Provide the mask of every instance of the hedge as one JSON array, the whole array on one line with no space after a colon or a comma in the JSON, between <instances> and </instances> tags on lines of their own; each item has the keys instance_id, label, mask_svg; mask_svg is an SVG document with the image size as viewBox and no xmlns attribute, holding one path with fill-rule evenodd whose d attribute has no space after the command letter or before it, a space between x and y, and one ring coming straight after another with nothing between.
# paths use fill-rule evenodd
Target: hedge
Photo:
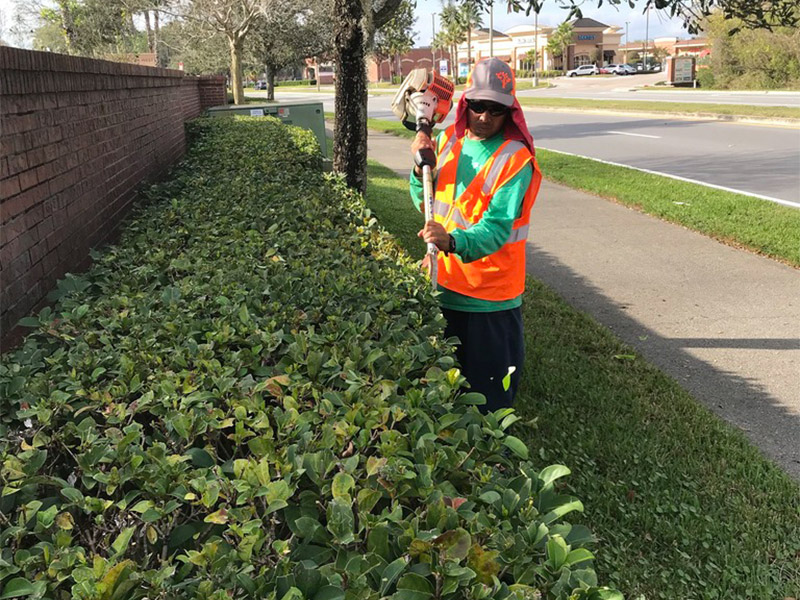
<instances>
[{"instance_id":1,"label":"hedge","mask_svg":"<svg viewBox=\"0 0 800 600\"><path fill-rule=\"evenodd\" d=\"M617 592L597 587L588 529L562 520L582 503L558 492L566 466L533 467L524 445L507 431L518 418L510 408L483 417L476 407L485 399L465 390L436 303L417 268L340 180L320 173L320 153L313 135L270 118L201 119L190 125L191 151L169 181L151 188L117 245L94 255L94 266L82 276L70 275L59 284L55 306L22 321L34 329L19 349L3 357L0 367L0 598L123 600L256 598L280 600L391 599L622 598Z\"/></svg>"}]
</instances>

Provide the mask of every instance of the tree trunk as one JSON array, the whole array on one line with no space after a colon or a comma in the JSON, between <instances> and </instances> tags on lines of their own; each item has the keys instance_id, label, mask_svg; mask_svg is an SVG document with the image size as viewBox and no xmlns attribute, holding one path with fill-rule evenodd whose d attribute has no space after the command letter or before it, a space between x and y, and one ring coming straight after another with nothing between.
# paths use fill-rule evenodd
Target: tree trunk
<instances>
[{"instance_id":1,"label":"tree trunk","mask_svg":"<svg viewBox=\"0 0 800 600\"><path fill-rule=\"evenodd\" d=\"M156 62L156 66L162 66L162 63L159 51L160 29L160 20L159 13L158 9L153 11L154 26L153 35L153 44Z\"/></svg>"},{"instance_id":2,"label":"tree trunk","mask_svg":"<svg viewBox=\"0 0 800 600\"><path fill-rule=\"evenodd\" d=\"M320 64L319 57L315 57L314 61L315 67L316 89L319 93L321 89L321 83Z\"/></svg>"},{"instance_id":3,"label":"tree trunk","mask_svg":"<svg viewBox=\"0 0 800 600\"><path fill-rule=\"evenodd\" d=\"M229 45L231 56L231 88L234 100L234 104L238 105L244 103L244 94L242 68L242 44L240 41L229 39Z\"/></svg>"},{"instance_id":4,"label":"tree trunk","mask_svg":"<svg viewBox=\"0 0 800 600\"><path fill-rule=\"evenodd\" d=\"M61 25L64 36L68 54L73 54L73 50L75 39L74 24L72 14L68 2L64 0L60 0L58 3L61 16Z\"/></svg>"},{"instance_id":5,"label":"tree trunk","mask_svg":"<svg viewBox=\"0 0 800 600\"><path fill-rule=\"evenodd\" d=\"M364 7L361 0L334 0L334 14L338 15L335 28L335 42L334 57L337 70L335 77L335 121L334 144L334 169L343 175L348 186L363 193L366 189L367 144L367 94L364 43L364 33L360 24L364 16Z\"/></svg>"},{"instance_id":6,"label":"tree trunk","mask_svg":"<svg viewBox=\"0 0 800 600\"><path fill-rule=\"evenodd\" d=\"M470 71L472 68L471 47L471 27L468 27L467 31L468 53L468 64Z\"/></svg>"},{"instance_id":7,"label":"tree trunk","mask_svg":"<svg viewBox=\"0 0 800 600\"><path fill-rule=\"evenodd\" d=\"M267 89L267 101L274 101L275 97L275 74L277 69L275 65L267 64L265 66Z\"/></svg>"},{"instance_id":8,"label":"tree trunk","mask_svg":"<svg viewBox=\"0 0 800 600\"><path fill-rule=\"evenodd\" d=\"M150 10L145 10L144 13L149 52L155 53L154 36L153 31L151 25L150 14Z\"/></svg>"}]
</instances>

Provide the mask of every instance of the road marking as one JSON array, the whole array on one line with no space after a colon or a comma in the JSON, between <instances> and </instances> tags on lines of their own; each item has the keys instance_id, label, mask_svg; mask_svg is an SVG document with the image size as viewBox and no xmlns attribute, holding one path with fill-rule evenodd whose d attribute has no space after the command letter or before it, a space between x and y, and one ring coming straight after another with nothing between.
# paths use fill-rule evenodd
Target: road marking
<instances>
[{"instance_id":1,"label":"road marking","mask_svg":"<svg viewBox=\"0 0 800 600\"><path fill-rule=\"evenodd\" d=\"M576 157L583 158L605 164L631 169L650 174L671 178L677 180L701 185L712 188L757 198L784 205L800 209L800 203L776 198L713 184L679 176L670 174L636 167L629 165L613 162L573 153L537 146L539 148L553 152Z\"/></svg>"},{"instance_id":2,"label":"road marking","mask_svg":"<svg viewBox=\"0 0 800 600\"><path fill-rule=\"evenodd\" d=\"M623 135L631 136L648 138L659 139L662 137L660 136L651 135L645 134L639 134L626 132L614 131L608 131L607 133Z\"/></svg>"}]
</instances>

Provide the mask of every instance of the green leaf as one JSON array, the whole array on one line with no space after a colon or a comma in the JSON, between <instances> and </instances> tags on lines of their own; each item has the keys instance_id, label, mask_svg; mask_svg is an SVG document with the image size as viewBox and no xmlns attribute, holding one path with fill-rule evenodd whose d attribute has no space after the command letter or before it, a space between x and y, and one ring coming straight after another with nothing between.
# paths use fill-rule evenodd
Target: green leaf
<instances>
[{"instance_id":1,"label":"green leaf","mask_svg":"<svg viewBox=\"0 0 800 600\"><path fill-rule=\"evenodd\" d=\"M517 438L513 436L506 436L503 441L503 445L509 448L512 452L518 456L523 459L527 459L529 455L527 446L523 442Z\"/></svg>"},{"instance_id":2,"label":"green leaf","mask_svg":"<svg viewBox=\"0 0 800 600\"><path fill-rule=\"evenodd\" d=\"M191 448L186 451L186 454L191 458L193 466L200 468L208 468L213 466L215 462L211 455L207 451L202 448Z\"/></svg>"},{"instance_id":3,"label":"green leaf","mask_svg":"<svg viewBox=\"0 0 800 600\"><path fill-rule=\"evenodd\" d=\"M542 482L542 487L546 487L559 478L571 474L570 469L562 465L550 465L542 470L538 475L538 479Z\"/></svg>"},{"instance_id":4,"label":"green leaf","mask_svg":"<svg viewBox=\"0 0 800 600\"><path fill-rule=\"evenodd\" d=\"M327 529L331 532L338 543L344 544L351 543L354 539L355 518L349 502L339 498L334 498L329 503L327 509Z\"/></svg>"},{"instance_id":5,"label":"green leaf","mask_svg":"<svg viewBox=\"0 0 800 600\"><path fill-rule=\"evenodd\" d=\"M27 579L20 577L11 579L4 587L1 595L0 593L0 599L4 600L11 598L15 598L29 595L34 593L34 587Z\"/></svg>"},{"instance_id":6,"label":"green leaf","mask_svg":"<svg viewBox=\"0 0 800 600\"><path fill-rule=\"evenodd\" d=\"M169 286L164 289L161 295L161 299L163 303L168 304L177 303L181 297L181 293L179 288L173 286Z\"/></svg>"},{"instance_id":7,"label":"green leaf","mask_svg":"<svg viewBox=\"0 0 800 600\"><path fill-rule=\"evenodd\" d=\"M126 550L136 528L134 527L128 527L119 534L111 546L116 555L122 555Z\"/></svg>"},{"instance_id":8,"label":"green leaf","mask_svg":"<svg viewBox=\"0 0 800 600\"><path fill-rule=\"evenodd\" d=\"M508 391L510 387L511 383L511 378L512 374L516 371L516 367L511 365L508 369L508 373L503 377L502 382L504 391Z\"/></svg>"},{"instance_id":9,"label":"green leaf","mask_svg":"<svg viewBox=\"0 0 800 600\"><path fill-rule=\"evenodd\" d=\"M564 564L569 552L568 546L561 536L557 535L552 535L546 544L546 554L548 563L553 571L557 571L561 569Z\"/></svg>"},{"instance_id":10,"label":"green leaf","mask_svg":"<svg viewBox=\"0 0 800 600\"><path fill-rule=\"evenodd\" d=\"M570 551L566 558L565 562L565 566L571 566L578 563L594 559L593 554L588 550L584 548L577 548L577 549Z\"/></svg>"},{"instance_id":11,"label":"green leaf","mask_svg":"<svg viewBox=\"0 0 800 600\"><path fill-rule=\"evenodd\" d=\"M84 500L84 496L78 489L70 487L61 489L61 494L66 498L72 502L76 503L80 503Z\"/></svg>"},{"instance_id":12,"label":"green leaf","mask_svg":"<svg viewBox=\"0 0 800 600\"><path fill-rule=\"evenodd\" d=\"M28 317L21 318L18 322L18 325L22 327L34 328L38 328L41 324L39 318L37 317L28 316ZM2 598L7 596L0 596Z\"/></svg>"},{"instance_id":13,"label":"green leaf","mask_svg":"<svg viewBox=\"0 0 800 600\"><path fill-rule=\"evenodd\" d=\"M553 509L542 518L542 522L548 525L563 516L573 511L583 512L584 506L580 500L572 500Z\"/></svg>"},{"instance_id":14,"label":"green leaf","mask_svg":"<svg viewBox=\"0 0 800 600\"><path fill-rule=\"evenodd\" d=\"M381 596L385 595L400 575L405 569L409 561L404 557L400 557L387 565L384 569L381 575L381 582L379 592Z\"/></svg>"},{"instance_id":15,"label":"green leaf","mask_svg":"<svg viewBox=\"0 0 800 600\"><path fill-rule=\"evenodd\" d=\"M433 597L434 589L433 584L426 578L415 573L406 573L400 580L397 585L397 592L394 597L398 600L423 600Z\"/></svg>"},{"instance_id":16,"label":"green leaf","mask_svg":"<svg viewBox=\"0 0 800 600\"><path fill-rule=\"evenodd\" d=\"M501 499L500 494L495 491L487 491L480 495L479 498L482 501L488 504L493 504Z\"/></svg>"},{"instance_id":17,"label":"green leaf","mask_svg":"<svg viewBox=\"0 0 800 600\"><path fill-rule=\"evenodd\" d=\"M349 474L340 472L335 475L332 484L332 494L334 498L341 498L349 500L349 490L355 486L355 480Z\"/></svg>"},{"instance_id":18,"label":"green leaf","mask_svg":"<svg viewBox=\"0 0 800 600\"><path fill-rule=\"evenodd\" d=\"M316 594L314 595L313 600L344 600L346 596L344 590L333 586L327 585L329 586L324 586L318 590Z\"/></svg>"}]
</instances>

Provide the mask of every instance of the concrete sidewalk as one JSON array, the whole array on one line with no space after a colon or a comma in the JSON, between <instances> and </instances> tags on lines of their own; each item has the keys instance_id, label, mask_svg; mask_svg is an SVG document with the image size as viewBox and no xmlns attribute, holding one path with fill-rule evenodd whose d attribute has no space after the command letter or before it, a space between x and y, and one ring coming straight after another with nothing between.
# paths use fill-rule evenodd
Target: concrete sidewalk
<instances>
[{"instance_id":1,"label":"concrete sidewalk","mask_svg":"<svg viewBox=\"0 0 800 600\"><path fill-rule=\"evenodd\" d=\"M589 314L673 378L715 413L742 430L762 451L800 482L800 272L772 260L722 244L702 235L637 212L598 197L545 181L533 210L529 241L528 272L558 292L570 305ZM369 156L407 177L411 169L410 141L370 131Z\"/></svg>"}]
</instances>

